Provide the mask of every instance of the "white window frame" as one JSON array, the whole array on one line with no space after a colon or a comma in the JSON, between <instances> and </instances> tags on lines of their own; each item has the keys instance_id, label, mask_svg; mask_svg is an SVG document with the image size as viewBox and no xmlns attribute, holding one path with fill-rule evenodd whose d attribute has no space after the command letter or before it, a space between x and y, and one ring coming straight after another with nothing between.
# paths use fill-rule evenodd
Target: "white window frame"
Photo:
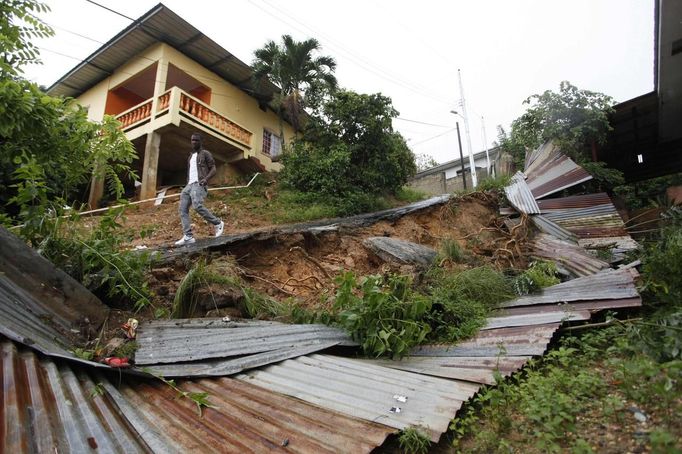
<instances>
[{"instance_id":1,"label":"white window frame","mask_svg":"<svg viewBox=\"0 0 682 454\"><path fill-rule=\"evenodd\" d=\"M282 150L282 140L280 136L276 134L272 131L268 129L264 128L263 133L263 140L262 153L271 157L274 158L280 155ZM265 139L267 135L268 139Z\"/></svg>"}]
</instances>

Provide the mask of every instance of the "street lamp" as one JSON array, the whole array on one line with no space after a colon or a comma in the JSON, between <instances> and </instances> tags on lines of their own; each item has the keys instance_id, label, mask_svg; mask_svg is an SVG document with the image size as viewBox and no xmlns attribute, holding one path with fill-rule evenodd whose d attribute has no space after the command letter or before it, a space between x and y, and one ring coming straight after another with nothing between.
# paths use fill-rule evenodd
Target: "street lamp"
<instances>
[{"instance_id":1,"label":"street lamp","mask_svg":"<svg viewBox=\"0 0 682 454\"><path fill-rule=\"evenodd\" d=\"M468 151L470 168L470 172L472 176L472 184L473 188L476 188L477 182L475 164L471 147L470 139L468 145ZM466 184L464 168L462 153L462 149L458 121L457 124L457 129L460 154L462 170L462 177L464 181L464 189L466 189ZM454 110L452 110L449 112L460 117L466 122L466 118L461 114Z\"/></svg>"}]
</instances>

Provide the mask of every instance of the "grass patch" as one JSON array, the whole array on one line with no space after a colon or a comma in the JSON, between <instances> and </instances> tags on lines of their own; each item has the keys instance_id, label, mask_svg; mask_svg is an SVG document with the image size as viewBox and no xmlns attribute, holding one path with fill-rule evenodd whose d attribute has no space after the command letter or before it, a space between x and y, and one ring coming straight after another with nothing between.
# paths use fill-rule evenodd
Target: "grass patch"
<instances>
[{"instance_id":1,"label":"grass patch","mask_svg":"<svg viewBox=\"0 0 682 454\"><path fill-rule=\"evenodd\" d=\"M623 452L679 452L682 424L677 416L682 410L682 361L677 360L660 363L633 348L633 338L628 327L617 326L576 337L567 337L561 340L561 346L538 361L531 361L525 369L505 381L498 375L498 385L486 388L462 409L451 425L452 444L462 452L483 453L522 452L597 452L606 449L605 440L617 440L610 452L617 447ZM647 416L646 424L636 421L635 411ZM609 438L605 437L605 430L610 432Z\"/></svg>"},{"instance_id":2,"label":"grass patch","mask_svg":"<svg viewBox=\"0 0 682 454\"><path fill-rule=\"evenodd\" d=\"M398 190L394 196L396 200L407 203L411 203L426 199L428 196L427 194L421 191L417 190L404 186Z\"/></svg>"},{"instance_id":3,"label":"grass patch","mask_svg":"<svg viewBox=\"0 0 682 454\"><path fill-rule=\"evenodd\" d=\"M398 442L400 447L404 452L412 454L426 454L430 448L431 442L428 436L426 435L416 427L409 427L409 428L402 430L398 438Z\"/></svg>"}]
</instances>

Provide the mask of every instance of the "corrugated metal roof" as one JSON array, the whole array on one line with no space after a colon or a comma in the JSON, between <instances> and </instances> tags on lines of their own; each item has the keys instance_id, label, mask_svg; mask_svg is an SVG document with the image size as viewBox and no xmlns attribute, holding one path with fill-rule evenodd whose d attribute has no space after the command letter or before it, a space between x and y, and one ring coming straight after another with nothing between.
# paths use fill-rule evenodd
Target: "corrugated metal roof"
<instances>
[{"instance_id":1,"label":"corrugated metal roof","mask_svg":"<svg viewBox=\"0 0 682 454\"><path fill-rule=\"evenodd\" d=\"M453 345L424 345L415 348L410 352L410 356L485 357L531 356L542 355L555 332L562 323L550 323L543 325L502 328L479 332L473 339Z\"/></svg>"},{"instance_id":2,"label":"corrugated metal roof","mask_svg":"<svg viewBox=\"0 0 682 454\"><path fill-rule=\"evenodd\" d=\"M537 200L538 205L542 211L551 210L571 208L581 208L613 203L607 193L597 193L595 194L587 194L570 196L558 198Z\"/></svg>"},{"instance_id":3,"label":"corrugated metal roof","mask_svg":"<svg viewBox=\"0 0 682 454\"><path fill-rule=\"evenodd\" d=\"M477 392L479 385L466 382L449 380L380 367L362 361L324 355L315 354L301 357L239 375L238 379L303 400L327 409L371 421L375 421L399 429L420 425L433 441L437 441L441 433L447 430L450 421L463 402Z\"/></svg>"},{"instance_id":4,"label":"corrugated metal roof","mask_svg":"<svg viewBox=\"0 0 682 454\"><path fill-rule=\"evenodd\" d=\"M279 90L273 83L265 82L258 87L254 86L251 80L253 72L250 66L240 60L165 6L159 3L94 52L51 86L48 90L50 95L76 97L110 75L132 57L139 54L151 45L158 42L167 43L203 66L253 96L268 100Z\"/></svg>"},{"instance_id":5,"label":"corrugated metal roof","mask_svg":"<svg viewBox=\"0 0 682 454\"><path fill-rule=\"evenodd\" d=\"M1 342L2 364L0 375L3 384L2 405L4 427L0 432L0 451L9 453L48 452L90 452L94 451L118 453L147 452L171 453L202 452L268 453L275 452L321 453L368 452L383 442L395 429L384 425L345 416L233 379L207 379L181 382L176 385L185 392L206 392L212 408L203 409L202 416L198 416L196 404L186 398L178 398L176 392L162 382L99 374L91 375L85 369L72 366L64 360L51 360L6 340Z\"/></svg>"},{"instance_id":6,"label":"corrugated metal roof","mask_svg":"<svg viewBox=\"0 0 682 454\"><path fill-rule=\"evenodd\" d=\"M549 220L541 215L534 215L529 217L533 223L540 231L550 235L556 238L564 241L577 242L577 238L574 234L560 226L554 222Z\"/></svg>"},{"instance_id":7,"label":"corrugated metal roof","mask_svg":"<svg viewBox=\"0 0 682 454\"><path fill-rule=\"evenodd\" d=\"M210 318L199 321L183 320L157 322L152 320L140 324L137 337L138 349L135 355L136 364L141 365L188 362L212 358L242 357L257 353L269 352L296 347L316 347L320 349L332 345L357 345L344 330L323 325L314 325L262 324L236 323L218 318Z\"/></svg>"},{"instance_id":8,"label":"corrugated metal roof","mask_svg":"<svg viewBox=\"0 0 682 454\"><path fill-rule=\"evenodd\" d=\"M540 209L530 189L526 183L523 173L517 172L512 178L510 184L504 188L508 200L519 212L529 214L540 214Z\"/></svg>"},{"instance_id":9,"label":"corrugated metal roof","mask_svg":"<svg viewBox=\"0 0 682 454\"><path fill-rule=\"evenodd\" d=\"M496 312L499 314L514 315L552 313L556 312L563 313L567 311L585 311L596 312L609 309L616 309L638 307L642 305L642 301L639 296L631 298L599 300L562 303L557 303L529 306L522 306L505 308Z\"/></svg>"},{"instance_id":10,"label":"corrugated metal roof","mask_svg":"<svg viewBox=\"0 0 682 454\"><path fill-rule=\"evenodd\" d=\"M538 199L575 185L592 179L592 176L568 157L561 153L560 148L550 141L545 143L528 155L525 169L526 181L528 186L536 199Z\"/></svg>"},{"instance_id":11,"label":"corrugated metal roof","mask_svg":"<svg viewBox=\"0 0 682 454\"><path fill-rule=\"evenodd\" d=\"M575 277L586 276L596 273L602 270L610 268L608 263L593 256L587 253L585 249L573 243L560 240L550 235L541 233L534 238L531 243L531 255L537 258L551 260Z\"/></svg>"},{"instance_id":12,"label":"corrugated metal roof","mask_svg":"<svg viewBox=\"0 0 682 454\"><path fill-rule=\"evenodd\" d=\"M509 327L526 327L536 325L542 325L550 323L573 321L589 320L591 316L590 312L586 311L573 311L567 310L562 312L539 313L512 315L508 315L496 317L491 317L487 319L487 323L481 330L488 330Z\"/></svg>"},{"instance_id":13,"label":"corrugated metal roof","mask_svg":"<svg viewBox=\"0 0 682 454\"><path fill-rule=\"evenodd\" d=\"M521 368L532 357L528 356L504 357L464 357L452 356L426 357L410 356L397 360L363 360L373 364L389 368L403 370L416 373L451 379L455 379L491 385L495 383L494 372L497 371L505 377Z\"/></svg>"},{"instance_id":14,"label":"corrugated metal roof","mask_svg":"<svg viewBox=\"0 0 682 454\"><path fill-rule=\"evenodd\" d=\"M631 269L605 271L592 275L571 280L543 289L540 294L525 296L502 304L503 307L509 307L581 301L634 298L639 296L635 286Z\"/></svg>"}]
</instances>

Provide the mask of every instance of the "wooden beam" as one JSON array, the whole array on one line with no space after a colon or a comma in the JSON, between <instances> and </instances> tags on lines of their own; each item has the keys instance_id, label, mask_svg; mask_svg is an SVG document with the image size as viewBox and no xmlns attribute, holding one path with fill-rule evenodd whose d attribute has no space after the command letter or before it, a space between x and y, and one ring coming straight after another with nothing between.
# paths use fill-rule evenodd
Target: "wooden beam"
<instances>
[{"instance_id":1,"label":"wooden beam","mask_svg":"<svg viewBox=\"0 0 682 454\"><path fill-rule=\"evenodd\" d=\"M161 138L161 135L157 132L151 132L147 134L142 175L141 199L147 199L155 197L156 193L158 164Z\"/></svg>"}]
</instances>

